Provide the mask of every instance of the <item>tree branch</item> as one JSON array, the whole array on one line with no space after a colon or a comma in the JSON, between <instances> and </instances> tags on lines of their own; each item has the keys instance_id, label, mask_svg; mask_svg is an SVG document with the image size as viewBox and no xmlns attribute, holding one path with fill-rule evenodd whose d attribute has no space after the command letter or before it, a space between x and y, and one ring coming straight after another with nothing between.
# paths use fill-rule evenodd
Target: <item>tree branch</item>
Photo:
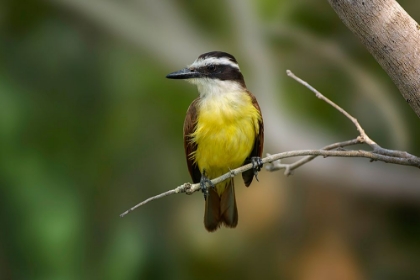
<instances>
[{"instance_id":1,"label":"tree branch","mask_svg":"<svg viewBox=\"0 0 420 280\"><path fill-rule=\"evenodd\" d=\"M387 73L398 88L406 101L420 119L420 54L418 46L420 45L420 25L394 0L327 0L346 26L359 38L362 43Z\"/></svg>"},{"instance_id":2,"label":"tree branch","mask_svg":"<svg viewBox=\"0 0 420 280\"><path fill-rule=\"evenodd\" d=\"M420 158L403 151L384 149L371 139L369 137L356 119L339 106L327 98L306 82L296 76L289 70L287 70L287 75L303 85L315 93L316 97L326 102L348 118L355 126L360 135L355 139L331 144L318 150L301 150L278 153L273 155L268 154L262 160L262 164L268 164L265 168L269 171L275 171L285 169L285 175L290 175L291 171L311 161L315 158L320 156L327 157L354 157L367 158L373 161L379 161L401 165L405 165L420 168ZM183 193L191 194L201 189L200 184L184 183L176 188L149 198L129 209L119 216L122 217L139 207L149 202L172 194ZM253 168L251 163L229 171L221 176L211 180L213 185L217 184ZM344 147L350 146L363 143L369 145L373 151L355 150L345 150ZM291 164L281 164L280 160L286 158L295 157L304 156L305 157Z\"/></svg>"}]
</instances>

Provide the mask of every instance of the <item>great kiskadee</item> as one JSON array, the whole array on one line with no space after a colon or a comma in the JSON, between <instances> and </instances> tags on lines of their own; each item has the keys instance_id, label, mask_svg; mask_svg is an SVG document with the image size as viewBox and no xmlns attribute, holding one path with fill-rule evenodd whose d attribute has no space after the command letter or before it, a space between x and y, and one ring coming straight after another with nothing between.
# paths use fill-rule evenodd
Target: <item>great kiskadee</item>
<instances>
[{"instance_id":1,"label":"great kiskadee","mask_svg":"<svg viewBox=\"0 0 420 280\"><path fill-rule=\"evenodd\" d=\"M211 187L207 191L206 185L211 184L210 180L226 173L233 169L252 162L254 168L242 174L245 185L249 186L262 165L261 158L264 136L263 120L258 102L253 94L247 90L244 79L236 59L230 54L218 51L201 54L189 67L176 72L170 73L166 77L172 79L184 79L188 82L197 85L200 96L192 102L187 111L184 126L184 145L189 172L194 183L200 183L206 199L205 206L204 224L206 229L211 232L216 230L223 224L228 227L235 228L238 222L238 213L236 203L233 178Z\"/></svg>"}]
</instances>

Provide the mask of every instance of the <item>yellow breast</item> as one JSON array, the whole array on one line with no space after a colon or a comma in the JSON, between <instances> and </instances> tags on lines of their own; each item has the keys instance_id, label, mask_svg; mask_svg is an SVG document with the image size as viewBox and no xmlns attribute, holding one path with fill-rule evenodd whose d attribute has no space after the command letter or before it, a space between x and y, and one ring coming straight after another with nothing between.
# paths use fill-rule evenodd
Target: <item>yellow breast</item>
<instances>
[{"instance_id":1,"label":"yellow breast","mask_svg":"<svg viewBox=\"0 0 420 280\"><path fill-rule=\"evenodd\" d=\"M208 178L214 178L242 165L251 152L256 136L259 132L259 127L258 123L261 119L260 112L256 109L252 103L251 98L247 92L237 92L232 94L228 93L218 96L210 97L202 100L198 106L197 126L195 132L191 135L193 140L197 145L197 149L191 156L197 164L201 172L205 171Z\"/></svg>"}]
</instances>

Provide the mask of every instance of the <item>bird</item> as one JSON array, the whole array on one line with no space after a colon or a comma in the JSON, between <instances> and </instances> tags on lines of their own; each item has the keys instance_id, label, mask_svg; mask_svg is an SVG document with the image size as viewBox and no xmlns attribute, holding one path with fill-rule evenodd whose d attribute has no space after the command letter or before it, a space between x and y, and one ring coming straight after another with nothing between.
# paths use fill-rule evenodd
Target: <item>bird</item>
<instances>
[{"instance_id":1,"label":"bird","mask_svg":"<svg viewBox=\"0 0 420 280\"><path fill-rule=\"evenodd\" d=\"M194 183L199 183L205 199L204 227L210 232L214 232L223 225L229 228L235 228L238 223L238 216L233 177L213 186L211 180L245 164L252 163L253 168L241 174L247 187L252 183L254 175L258 181L257 175L263 165L261 160L264 138L264 125L260 107L255 96L248 90L236 59L233 55L220 51L212 51L200 55L192 64L181 70L168 74L165 78L174 79L182 79L197 86L200 95L190 104L186 114L183 130L184 146L187 164L190 175Z\"/></svg>"}]
</instances>

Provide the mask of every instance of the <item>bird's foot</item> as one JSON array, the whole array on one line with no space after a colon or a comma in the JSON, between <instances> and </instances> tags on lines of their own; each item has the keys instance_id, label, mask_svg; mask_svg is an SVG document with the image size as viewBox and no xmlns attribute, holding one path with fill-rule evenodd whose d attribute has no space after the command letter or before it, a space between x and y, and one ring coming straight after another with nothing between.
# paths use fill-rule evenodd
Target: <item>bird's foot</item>
<instances>
[{"instance_id":1,"label":"bird's foot","mask_svg":"<svg viewBox=\"0 0 420 280\"><path fill-rule=\"evenodd\" d=\"M202 192L204 196L205 201L206 200L208 195L208 186L213 188L215 187L214 185L209 178L206 177L205 172L203 172L203 173L200 180L200 187Z\"/></svg>"},{"instance_id":2,"label":"bird's foot","mask_svg":"<svg viewBox=\"0 0 420 280\"><path fill-rule=\"evenodd\" d=\"M252 166L254 173L254 175L257 181L259 181L258 177L258 173L261 169L263 167L263 163L261 158L259 157L252 157L251 160Z\"/></svg>"}]
</instances>

